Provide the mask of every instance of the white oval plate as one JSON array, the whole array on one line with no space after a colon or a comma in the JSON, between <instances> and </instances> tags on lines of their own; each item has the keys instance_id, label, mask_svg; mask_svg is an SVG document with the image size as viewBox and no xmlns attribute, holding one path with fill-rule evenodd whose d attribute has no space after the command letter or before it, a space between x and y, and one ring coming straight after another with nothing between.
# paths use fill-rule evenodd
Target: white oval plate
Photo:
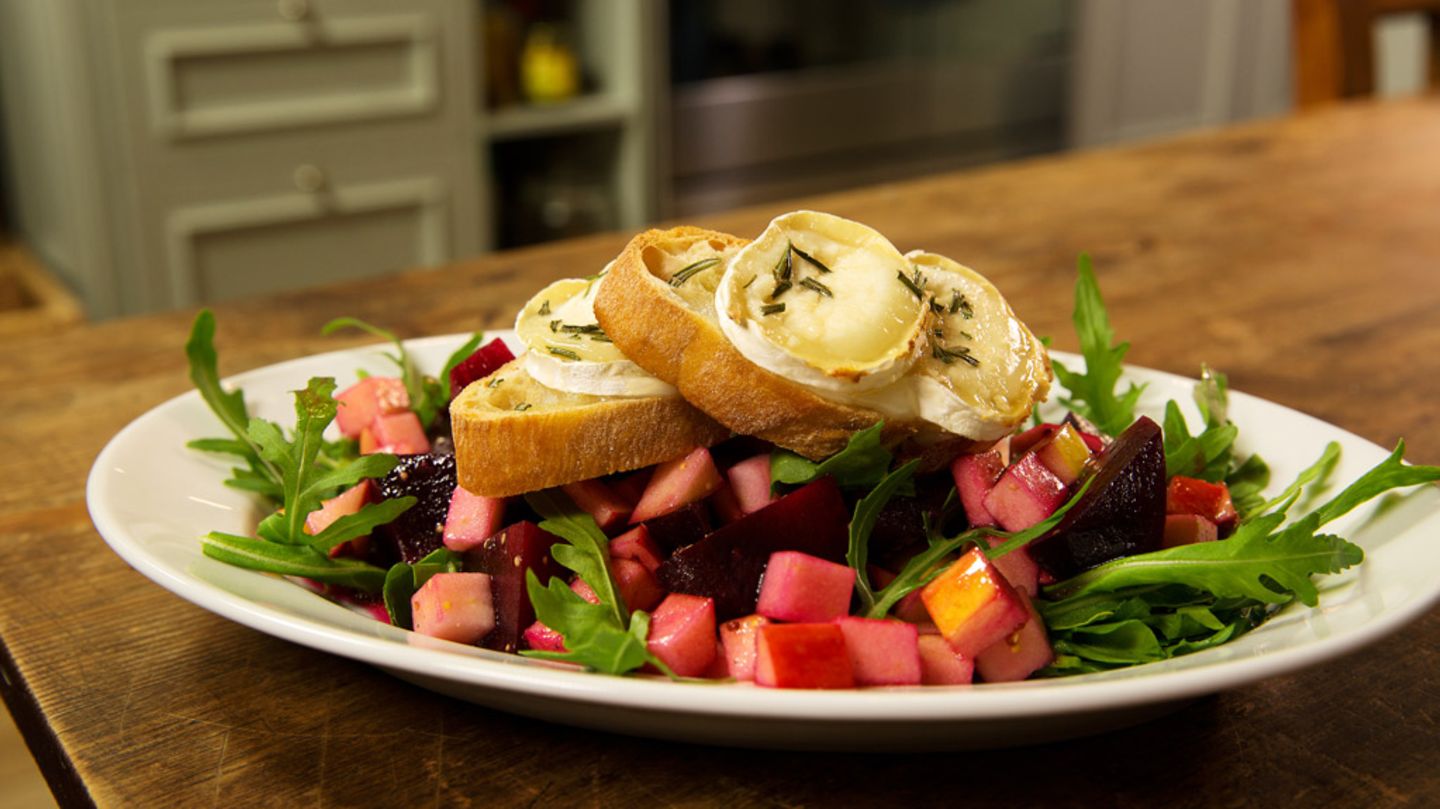
<instances>
[{"instance_id":1,"label":"white oval plate","mask_svg":"<svg viewBox=\"0 0 1440 809\"><path fill-rule=\"evenodd\" d=\"M255 499L222 485L230 467L221 460L185 448L188 439L223 435L223 428L194 391L159 405L127 426L101 451L88 478L87 501L96 527L115 552L144 575L187 601L262 632L376 666L430 689L500 710L614 732L741 746L822 749L957 749L1006 746L1073 737L1136 723L1172 710L1192 698L1313 665L1371 643L1424 613L1440 595L1440 487L1428 486L1392 499L1387 508L1363 507L1333 526L1365 549L1368 559L1356 569L1322 580L1319 608L1289 607L1260 628L1227 645L1181 658L1112 672L1017 684L829 691L782 691L737 684L679 684L647 677L611 677L419 636L365 617L281 578L232 567L202 556L199 538L210 530L249 534L262 514ZM1240 393L1231 393L1231 418L1241 427L1241 446L1267 459L1278 490L1314 460L1331 439L1340 443L1344 454L1333 478L1337 490L1388 454L1378 446L1304 414ZM296 359L239 375L226 384L243 387L252 413L285 424L293 423L292 391L312 376L334 376L342 387L356 378L356 371L394 373L375 347ZM1192 425L1199 421L1191 400L1194 381L1146 369L1128 369L1129 379L1150 384L1139 409L1156 416L1169 398L1181 402ZM462 338L450 335L407 342L420 367L437 371ZM1057 358L1079 367L1079 358L1057 353Z\"/></svg>"}]
</instances>

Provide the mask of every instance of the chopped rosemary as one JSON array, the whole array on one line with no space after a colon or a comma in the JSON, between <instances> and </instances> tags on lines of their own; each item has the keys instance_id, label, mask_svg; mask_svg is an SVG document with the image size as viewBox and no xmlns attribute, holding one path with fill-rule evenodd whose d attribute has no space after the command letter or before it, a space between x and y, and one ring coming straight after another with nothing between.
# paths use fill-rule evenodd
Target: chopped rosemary
<instances>
[{"instance_id":1,"label":"chopped rosemary","mask_svg":"<svg viewBox=\"0 0 1440 809\"><path fill-rule=\"evenodd\" d=\"M932 356L947 365L958 359L973 367L979 367L980 361L972 355L968 347L962 347L955 349L948 348L935 342L932 346Z\"/></svg>"},{"instance_id":2,"label":"chopped rosemary","mask_svg":"<svg viewBox=\"0 0 1440 809\"><path fill-rule=\"evenodd\" d=\"M762 305L761 310L762 315L769 315L779 313L785 311L786 305L785 303L777 303L771 304Z\"/></svg>"},{"instance_id":3,"label":"chopped rosemary","mask_svg":"<svg viewBox=\"0 0 1440 809\"><path fill-rule=\"evenodd\" d=\"M527 402L521 402L514 406L514 411L525 411L531 408L533 406Z\"/></svg>"},{"instance_id":4,"label":"chopped rosemary","mask_svg":"<svg viewBox=\"0 0 1440 809\"><path fill-rule=\"evenodd\" d=\"M571 334L591 335L600 334L604 334L602 327L597 324L574 325L566 324L559 327L560 331Z\"/></svg>"},{"instance_id":5,"label":"chopped rosemary","mask_svg":"<svg viewBox=\"0 0 1440 809\"><path fill-rule=\"evenodd\" d=\"M962 330L960 333L962 337L971 340L975 339L973 335L967 332Z\"/></svg>"},{"instance_id":6,"label":"chopped rosemary","mask_svg":"<svg viewBox=\"0 0 1440 809\"><path fill-rule=\"evenodd\" d=\"M777 283L788 285L792 276L793 266L791 255L791 250L788 246L771 272Z\"/></svg>"},{"instance_id":7,"label":"chopped rosemary","mask_svg":"<svg viewBox=\"0 0 1440 809\"><path fill-rule=\"evenodd\" d=\"M800 285L808 289L810 289L825 297L834 298L832 291L822 283L815 279L806 277L800 280Z\"/></svg>"},{"instance_id":8,"label":"chopped rosemary","mask_svg":"<svg viewBox=\"0 0 1440 809\"><path fill-rule=\"evenodd\" d=\"M562 321L557 319L549 321L549 327L552 333L557 332L558 328Z\"/></svg>"},{"instance_id":9,"label":"chopped rosemary","mask_svg":"<svg viewBox=\"0 0 1440 809\"><path fill-rule=\"evenodd\" d=\"M679 287L696 274L702 271L710 268L720 263L719 257L706 258L688 265L675 273L668 283L673 287Z\"/></svg>"},{"instance_id":10,"label":"chopped rosemary","mask_svg":"<svg viewBox=\"0 0 1440 809\"><path fill-rule=\"evenodd\" d=\"M915 273L915 279L913 280L905 275L904 271L897 271L897 277L911 292L919 300L924 300L924 292L922 286L919 282L920 276L918 268Z\"/></svg>"},{"instance_id":11,"label":"chopped rosemary","mask_svg":"<svg viewBox=\"0 0 1440 809\"><path fill-rule=\"evenodd\" d=\"M493 377L487 384L487 388L494 388L501 384L505 379L501 377Z\"/></svg>"},{"instance_id":12,"label":"chopped rosemary","mask_svg":"<svg viewBox=\"0 0 1440 809\"><path fill-rule=\"evenodd\" d=\"M575 352L569 349L555 346L547 346L548 353L572 360L580 360L580 356Z\"/></svg>"},{"instance_id":13,"label":"chopped rosemary","mask_svg":"<svg viewBox=\"0 0 1440 809\"><path fill-rule=\"evenodd\" d=\"M951 300L948 309L949 314L953 314L959 311L965 319L972 319L974 314L973 309L967 297L958 290L953 290Z\"/></svg>"},{"instance_id":14,"label":"chopped rosemary","mask_svg":"<svg viewBox=\"0 0 1440 809\"><path fill-rule=\"evenodd\" d=\"M748 281L742 286L742 289L748 289L752 283L753 284L757 277L758 276L752 275Z\"/></svg>"},{"instance_id":15,"label":"chopped rosemary","mask_svg":"<svg viewBox=\"0 0 1440 809\"><path fill-rule=\"evenodd\" d=\"M788 280L782 280L777 285L770 295L768 297L773 300L792 288L792 283Z\"/></svg>"},{"instance_id":16,"label":"chopped rosemary","mask_svg":"<svg viewBox=\"0 0 1440 809\"><path fill-rule=\"evenodd\" d=\"M605 335L602 331L602 333L590 335L590 339L595 342L614 343L607 335Z\"/></svg>"},{"instance_id":17,"label":"chopped rosemary","mask_svg":"<svg viewBox=\"0 0 1440 809\"><path fill-rule=\"evenodd\" d=\"M828 274L833 271L830 268L809 254L791 244L789 248L802 259L816 267L822 273Z\"/></svg>"},{"instance_id":18,"label":"chopped rosemary","mask_svg":"<svg viewBox=\"0 0 1440 809\"><path fill-rule=\"evenodd\" d=\"M936 314L941 314L945 312L944 307L937 302L935 296L931 295L928 302L928 305L932 312Z\"/></svg>"},{"instance_id":19,"label":"chopped rosemary","mask_svg":"<svg viewBox=\"0 0 1440 809\"><path fill-rule=\"evenodd\" d=\"M542 303L538 310L537 314L541 316L549 315L551 312L549 299L545 299Z\"/></svg>"}]
</instances>

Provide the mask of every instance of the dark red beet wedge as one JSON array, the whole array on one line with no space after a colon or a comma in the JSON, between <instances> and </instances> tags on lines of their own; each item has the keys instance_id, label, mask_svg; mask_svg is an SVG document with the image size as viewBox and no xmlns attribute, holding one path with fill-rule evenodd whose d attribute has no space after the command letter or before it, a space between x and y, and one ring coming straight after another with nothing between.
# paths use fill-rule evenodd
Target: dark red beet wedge
<instances>
[{"instance_id":1,"label":"dark red beet wedge","mask_svg":"<svg viewBox=\"0 0 1440 809\"><path fill-rule=\"evenodd\" d=\"M515 357L501 339L497 338L479 348L468 357L451 369L449 376L450 396L454 397L473 381L487 377L497 369Z\"/></svg>"},{"instance_id":2,"label":"dark red beet wedge","mask_svg":"<svg viewBox=\"0 0 1440 809\"><path fill-rule=\"evenodd\" d=\"M443 527L456 483L456 469L453 455L431 453L399 456L398 464L377 483L380 497L386 499L414 495L419 501L389 524L380 527L372 534L378 541L387 561L401 561L412 563L442 546Z\"/></svg>"},{"instance_id":3,"label":"dark red beet wedge","mask_svg":"<svg viewBox=\"0 0 1440 809\"><path fill-rule=\"evenodd\" d=\"M1097 458L1093 481L1082 499L1066 514L1055 528L1029 545L1030 554L1044 570L1058 579L1063 579L1112 559L1158 549L1164 532L1166 493L1166 468L1161 429L1154 421L1142 416L1127 429Z\"/></svg>"},{"instance_id":4,"label":"dark red beet wedge","mask_svg":"<svg viewBox=\"0 0 1440 809\"><path fill-rule=\"evenodd\" d=\"M849 513L834 481L827 477L806 485L771 504L722 527L702 539L675 552L658 570L660 582L669 591L713 598L718 621L746 615L755 611L761 577L772 553L785 550L798 551L843 564L848 542Z\"/></svg>"},{"instance_id":5,"label":"dark red beet wedge","mask_svg":"<svg viewBox=\"0 0 1440 809\"><path fill-rule=\"evenodd\" d=\"M551 577L566 573L551 556L550 547L561 539L541 529L534 522L522 521L503 529L465 554L464 569L470 572L482 572L491 575L491 590L495 611L495 627L480 643L481 647L510 652L518 650L520 634L536 620L526 587L526 571L533 569L542 585L548 584Z\"/></svg>"},{"instance_id":6,"label":"dark red beet wedge","mask_svg":"<svg viewBox=\"0 0 1440 809\"><path fill-rule=\"evenodd\" d=\"M677 510L644 522L653 541L666 553L697 542L711 532L714 522L704 501L691 503Z\"/></svg>"}]
</instances>

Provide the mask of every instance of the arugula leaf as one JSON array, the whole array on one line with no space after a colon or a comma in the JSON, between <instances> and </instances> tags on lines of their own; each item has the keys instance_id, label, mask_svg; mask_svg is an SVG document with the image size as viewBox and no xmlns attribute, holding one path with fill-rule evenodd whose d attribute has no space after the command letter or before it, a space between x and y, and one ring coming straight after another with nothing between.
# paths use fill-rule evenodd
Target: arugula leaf
<instances>
[{"instance_id":1,"label":"arugula leaf","mask_svg":"<svg viewBox=\"0 0 1440 809\"><path fill-rule=\"evenodd\" d=\"M414 505L418 501L413 495L395 498L389 498L377 503L368 504L359 511L338 518L319 533L309 537L309 544L316 549L327 553L335 547L352 539L370 534L375 527L387 524Z\"/></svg>"},{"instance_id":2,"label":"arugula leaf","mask_svg":"<svg viewBox=\"0 0 1440 809\"><path fill-rule=\"evenodd\" d=\"M286 545L220 532L210 532L201 539L203 553L207 556L235 566L271 573L309 578L322 582L341 585L368 592L377 592L383 587L387 572L383 569L359 560L344 558L330 558L311 547L300 545Z\"/></svg>"},{"instance_id":3,"label":"arugula leaf","mask_svg":"<svg viewBox=\"0 0 1440 809\"><path fill-rule=\"evenodd\" d=\"M1432 482L1440 479L1440 466L1407 465L1402 461L1405 445L1402 439L1386 459L1364 474L1316 512L1322 525L1342 516L1361 504L1389 490Z\"/></svg>"},{"instance_id":4,"label":"arugula leaf","mask_svg":"<svg viewBox=\"0 0 1440 809\"><path fill-rule=\"evenodd\" d=\"M436 381L446 387L445 399L448 400L448 395L450 375L454 368L464 361L479 348L484 339L484 332L476 332L463 344L448 357Z\"/></svg>"},{"instance_id":5,"label":"arugula leaf","mask_svg":"<svg viewBox=\"0 0 1440 809\"><path fill-rule=\"evenodd\" d=\"M525 495L527 503L544 518L538 525L541 529L564 539L570 544L552 546L551 553L558 562L578 575L588 584L600 599L600 605L609 611L611 619L623 629L628 626L629 616L609 568L608 555L608 540L592 516L577 507L558 491L551 488ZM551 625L557 632L562 629Z\"/></svg>"},{"instance_id":6,"label":"arugula leaf","mask_svg":"<svg viewBox=\"0 0 1440 809\"><path fill-rule=\"evenodd\" d=\"M1114 336L1089 256L1081 253L1078 260L1078 276L1075 289L1075 306L1072 318L1085 362L1085 372L1073 372L1058 362L1052 362L1055 374L1070 394L1070 398L1060 398L1061 403L1093 422L1106 435L1117 435L1134 421L1134 409L1144 387L1131 384L1123 394L1116 396L1115 388L1120 379L1124 357L1129 348L1129 342L1111 346Z\"/></svg>"},{"instance_id":7,"label":"arugula leaf","mask_svg":"<svg viewBox=\"0 0 1440 809\"><path fill-rule=\"evenodd\" d=\"M214 346L216 322L212 311L202 308L193 322L185 347L191 380L203 399L221 422L235 437L233 442L226 439L200 439L187 444L195 449L235 455L244 460L248 468L233 470L234 479L247 481L245 488L260 493L279 501L280 473L275 466L261 457L259 448L249 436L247 429L249 418L243 392L239 389L227 392L221 384L218 372L218 355Z\"/></svg>"},{"instance_id":8,"label":"arugula leaf","mask_svg":"<svg viewBox=\"0 0 1440 809\"><path fill-rule=\"evenodd\" d=\"M1252 455L1227 475L1225 481L1230 492L1233 503L1241 520L1249 519L1253 514L1263 510L1266 501L1262 493L1269 483L1270 473L1268 465L1257 455Z\"/></svg>"},{"instance_id":9,"label":"arugula leaf","mask_svg":"<svg viewBox=\"0 0 1440 809\"><path fill-rule=\"evenodd\" d=\"M788 450L777 449L771 453L771 470L772 488L781 484L804 484L826 475L832 476L841 488L872 488L886 476L893 458L892 453L881 444L881 434L884 424L882 420L871 427L856 432L848 440L845 448L821 462L815 462ZM913 495L913 487L907 484L901 493Z\"/></svg>"},{"instance_id":10,"label":"arugula leaf","mask_svg":"<svg viewBox=\"0 0 1440 809\"><path fill-rule=\"evenodd\" d=\"M1182 475L1217 483L1224 479L1229 469L1233 445L1238 435L1238 428L1232 423L1210 423L1199 435L1190 436L1188 426L1176 402L1172 400L1167 403L1163 426L1167 477Z\"/></svg>"},{"instance_id":11,"label":"arugula leaf","mask_svg":"<svg viewBox=\"0 0 1440 809\"><path fill-rule=\"evenodd\" d=\"M381 352L397 366L411 403L411 410L416 413L423 427L429 428L439 411L449 401L448 373L450 369L468 356L481 341L482 335L476 334L449 358L442 377L445 381L423 374L407 351L402 340L393 332L354 317L340 317L332 320L321 327L322 334L329 335L346 328L355 328L392 343L395 347L395 354Z\"/></svg>"},{"instance_id":12,"label":"arugula leaf","mask_svg":"<svg viewBox=\"0 0 1440 809\"><path fill-rule=\"evenodd\" d=\"M919 464L919 460L913 460L885 476L872 491L856 503L854 514L849 526L849 543L846 556L848 564L856 571L856 587L862 611L868 613L875 605L875 595L870 585L867 568L868 558L868 541L880 512L901 486L910 483Z\"/></svg>"},{"instance_id":13,"label":"arugula leaf","mask_svg":"<svg viewBox=\"0 0 1440 809\"><path fill-rule=\"evenodd\" d=\"M1282 512L1287 512L1291 506L1299 497L1304 487L1314 482L1316 487L1322 486L1333 471L1340 457L1341 448L1337 441L1328 443L1319 459L1300 473L1294 481L1281 493L1274 498L1261 504L1257 511L1265 512L1277 509Z\"/></svg>"}]
</instances>

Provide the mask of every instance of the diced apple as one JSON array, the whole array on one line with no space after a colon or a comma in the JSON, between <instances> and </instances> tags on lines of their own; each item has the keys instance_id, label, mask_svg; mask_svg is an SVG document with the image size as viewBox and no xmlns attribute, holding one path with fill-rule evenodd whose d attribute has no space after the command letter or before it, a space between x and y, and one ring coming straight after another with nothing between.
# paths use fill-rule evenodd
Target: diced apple
<instances>
[{"instance_id":1,"label":"diced apple","mask_svg":"<svg viewBox=\"0 0 1440 809\"><path fill-rule=\"evenodd\" d=\"M562 489L578 507L591 515L602 531L608 532L624 524L631 513L632 505L597 478L564 485Z\"/></svg>"},{"instance_id":2,"label":"diced apple","mask_svg":"<svg viewBox=\"0 0 1440 809\"><path fill-rule=\"evenodd\" d=\"M756 614L741 618L733 619L722 624L720 628L720 637L730 676L739 681L753 681L757 654L756 638L760 627L769 625L771 621L763 616Z\"/></svg>"},{"instance_id":3,"label":"diced apple","mask_svg":"<svg viewBox=\"0 0 1440 809\"><path fill-rule=\"evenodd\" d=\"M862 686L917 685L921 683L922 672L918 646L918 632L915 625L895 620L878 620L847 616L837 619L836 624L842 629L855 683Z\"/></svg>"},{"instance_id":4,"label":"diced apple","mask_svg":"<svg viewBox=\"0 0 1440 809\"><path fill-rule=\"evenodd\" d=\"M353 514L374 500L375 488L372 480L366 479L333 497L323 501L320 508L309 513L306 517L304 525L305 532L311 535L319 534L341 517Z\"/></svg>"},{"instance_id":5,"label":"diced apple","mask_svg":"<svg viewBox=\"0 0 1440 809\"><path fill-rule=\"evenodd\" d=\"M1060 427L1050 439L1039 446L1035 451L1041 463L1066 485L1073 483L1078 479L1091 456L1091 451L1078 432L1071 426L1067 424Z\"/></svg>"},{"instance_id":6,"label":"diced apple","mask_svg":"<svg viewBox=\"0 0 1440 809\"><path fill-rule=\"evenodd\" d=\"M337 403L336 425L345 437L358 438L362 430L370 425L378 416L406 412L410 406L409 396L401 380L393 377L371 376L363 379L335 396Z\"/></svg>"},{"instance_id":7,"label":"diced apple","mask_svg":"<svg viewBox=\"0 0 1440 809\"><path fill-rule=\"evenodd\" d=\"M709 668L716 654L716 625L713 599L675 593L665 598L652 614L647 649L680 676L700 676Z\"/></svg>"},{"instance_id":8,"label":"diced apple","mask_svg":"<svg viewBox=\"0 0 1440 809\"><path fill-rule=\"evenodd\" d=\"M1025 546L1011 551L992 562L1011 585L1032 597L1039 593L1039 566L1030 555ZM1006 540L999 537L990 537L986 540L992 548L1001 544Z\"/></svg>"},{"instance_id":9,"label":"diced apple","mask_svg":"<svg viewBox=\"0 0 1440 809\"><path fill-rule=\"evenodd\" d=\"M915 624L927 623L931 620L921 597L921 591L917 590L909 593L901 598L896 604L892 611L892 615L900 620Z\"/></svg>"},{"instance_id":10,"label":"diced apple","mask_svg":"<svg viewBox=\"0 0 1440 809\"><path fill-rule=\"evenodd\" d=\"M835 623L806 623L802 624L773 624L760 627L756 635L755 681L757 685L778 688L816 689L853 688L855 682L843 632Z\"/></svg>"},{"instance_id":11,"label":"diced apple","mask_svg":"<svg viewBox=\"0 0 1440 809\"><path fill-rule=\"evenodd\" d=\"M1042 619L1029 598L1021 596L1028 619L1020 629L980 652L975 659L975 668L985 682L1012 682L1024 680L1036 671L1051 663L1054 658L1047 631Z\"/></svg>"},{"instance_id":12,"label":"diced apple","mask_svg":"<svg viewBox=\"0 0 1440 809\"><path fill-rule=\"evenodd\" d=\"M623 558L639 562L653 573L658 569L663 560L659 549L651 538L648 526L641 524L609 541L609 553L612 558Z\"/></svg>"},{"instance_id":13,"label":"diced apple","mask_svg":"<svg viewBox=\"0 0 1440 809\"><path fill-rule=\"evenodd\" d=\"M564 637L557 631L552 629L540 621L536 621L523 631L522 638L525 648L539 651L562 652L568 651L564 645Z\"/></svg>"},{"instance_id":14,"label":"diced apple","mask_svg":"<svg viewBox=\"0 0 1440 809\"><path fill-rule=\"evenodd\" d=\"M796 551L780 551L771 555L763 576L755 612L774 620L817 623L831 620L847 615L855 585L855 570L850 567Z\"/></svg>"},{"instance_id":15,"label":"diced apple","mask_svg":"<svg viewBox=\"0 0 1440 809\"><path fill-rule=\"evenodd\" d=\"M653 573L638 561L621 558L612 558L610 562L612 575L619 593L626 606L631 610L652 610L663 600L666 594Z\"/></svg>"},{"instance_id":16,"label":"diced apple","mask_svg":"<svg viewBox=\"0 0 1440 809\"><path fill-rule=\"evenodd\" d=\"M472 382L489 376L497 369L514 359L514 355L500 338L495 338L485 345L475 350L471 355L454 366L449 374L450 397L454 398L462 390Z\"/></svg>"},{"instance_id":17,"label":"diced apple","mask_svg":"<svg viewBox=\"0 0 1440 809\"><path fill-rule=\"evenodd\" d=\"M969 684L973 681L974 664L973 660L957 653L939 634L923 634L918 637L917 645L921 664L921 682L925 685L950 685Z\"/></svg>"},{"instance_id":18,"label":"diced apple","mask_svg":"<svg viewBox=\"0 0 1440 809\"><path fill-rule=\"evenodd\" d=\"M1202 516L1194 514L1168 514L1165 519L1164 533L1161 544L1162 549L1191 544L1218 540L1218 529L1215 523Z\"/></svg>"},{"instance_id":19,"label":"diced apple","mask_svg":"<svg viewBox=\"0 0 1440 809\"><path fill-rule=\"evenodd\" d=\"M577 576L569 582L570 589L590 604L600 604L600 599L591 586L582 578Z\"/></svg>"},{"instance_id":20,"label":"diced apple","mask_svg":"<svg viewBox=\"0 0 1440 809\"><path fill-rule=\"evenodd\" d=\"M1011 442L1012 458L1017 459L1054 435L1060 429L1058 424L1042 423L1013 436Z\"/></svg>"},{"instance_id":21,"label":"diced apple","mask_svg":"<svg viewBox=\"0 0 1440 809\"><path fill-rule=\"evenodd\" d=\"M972 527L994 526L998 524L994 516L984 505L985 500L1005 470L1009 444L1008 437L988 450L980 453L959 455L951 464L951 470L962 505Z\"/></svg>"},{"instance_id":22,"label":"diced apple","mask_svg":"<svg viewBox=\"0 0 1440 809\"><path fill-rule=\"evenodd\" d=\"M483 573L435 573L413 596L411 602L414 630L420 634L461 643L476 643L492 631L495 625L495 612L491 591L491 577Z\"/></svg>"},{"instance_id":23,"label":"diced apple","mask_svg":"<svg viewBox=\"0 0 1440 809\"><path fill-rule=\"evenodd\" d=\"M449 550L462 553L469 550L499 531L503 523L506 498L486 497L473 494L458 485L452 494L443 531L442 543Z\"/></svg>"},{"instance_id":24,"label":"diced apple","mask_svg":"<svg viewBox=\"0 0 1440 809\"><path fill-rule=\"evenodd\" d=\"M986 509L1006 531L1020 531L1044 520L1063 504L1068 487L1040 461L1037 455L1031 453L1023 456L1007 469L983 501Z\"/></svg>"},{"instance_id":25,"label":"diced apple","mask_svg":"<svg viewBox=\"0 0 1440 809\"><path fill-rule=\"evenodd\" d=\"M1199 479L1178 475L1171 477L1166 489L1166 514L1194 514L1204 517L1217 526L1223 534L1228 535L1238 522L1238 516L1226 484L1209 482Z\"/></svg>"},{"instance_id":26,"label":"diced apple","mask_svg":"<svg viewBox=\"0 0 1440 809\"><path fill-rule=\"evenodd\" d=\"M688 504L702 500L719 488L723 480L707 449L700 446L685 456L660 464L655 470L644 492L631 515L630 522L635 524L672 512Z\"/></svg>"},{"instance_id":27,"label":"diced apple","mask_svg":"<svg viewBox=\"0 0 1440 809\"><path fill-rule=\"evenodd\" d=\"M776 498L771 489L770 456L768 452L748 458L733 465L725 472L743 513L752 513L774 502Z\"/></svg>"},{"instance_id":28,"label":"diced apple","mask_svg":"<svg viewBox=\"0 0 1440 809\"><path fill-rule=\"evenodd\" d=\"M984 555L972 548L921 590L923 603L941 634L957 652L972 658L982 650L1019 629L1027 619L1025 608L1016 590Z\"/></svg>"},{"instance_id":29,"label":"diced apple","mask_svg":"<svg viewBox=\"0 0 1440 809\"><path fill-rule=\"evenodd\" d=\"M376 445L372 451L393 453L398 455L421 454L430 452L430 444L416 414L407 410L403 412L377 416L367 428Z\"/></svg>"}]
</instances>

